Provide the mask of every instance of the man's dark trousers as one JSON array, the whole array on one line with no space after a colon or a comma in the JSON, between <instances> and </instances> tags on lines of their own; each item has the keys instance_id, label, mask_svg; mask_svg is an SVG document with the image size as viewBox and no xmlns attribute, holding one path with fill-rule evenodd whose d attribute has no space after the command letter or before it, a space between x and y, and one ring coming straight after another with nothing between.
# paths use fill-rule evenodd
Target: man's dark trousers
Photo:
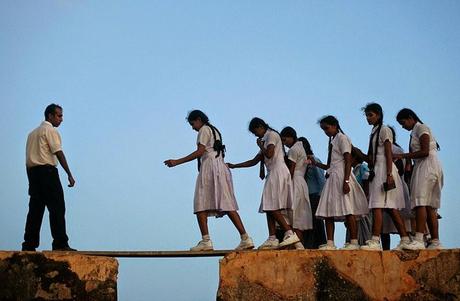
<instances>
[{"instance_id":1,"label":"man's dark trousers","mask_svg":"<svg viewBox=\"0 0 460 301\"><path fill-rule=\"evenodd\" d=\"M52 248L55 249L63 248L68 246L68 238L66 233L65 218L65 207L64 196L57 168L50 165L42 165L26 169L29 182L29 191L30 199L24 237L23 249L34 249L39 246L40 230L45 209L48 207L51 232L53 239Z\"/></svg>"}]
</instances>

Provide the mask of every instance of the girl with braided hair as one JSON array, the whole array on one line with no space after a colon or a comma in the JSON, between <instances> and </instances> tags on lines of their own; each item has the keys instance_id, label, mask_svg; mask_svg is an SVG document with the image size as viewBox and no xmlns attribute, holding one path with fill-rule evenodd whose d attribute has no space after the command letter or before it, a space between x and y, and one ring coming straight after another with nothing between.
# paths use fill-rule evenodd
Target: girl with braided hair
<instances>
[{"instance_id":1,"label":"girl with braided hair","mask_svg":"<svg viewBox=\"0 0 460 301\"><path fill-rule=\"evenodd\" d=\"M398 113L396 118L399 124L406 130L411 132L409 147L409 152L401 154L393 155L393 159L406 159L407 169L411 166L411 160L413 160L414 164L410 181L410 197L412 210L415 210L416 220L416 235L415 239L412 243L414 249L424 249L423 235L425 230L425 225L428 224L429 231L431 235L432 239L427 249L442 249L439 236L437 209L440 208L441 191L443 186L443 172L441 164L437 154L439 150L439 145L434 137L430 128L421 121L414 111L405 107Z\"/></svg>"},{"instance_id":2,"label":"girl with braided hair","mask_svg":"<svg viewBox=\"0 0 460 301\"><path fill-rule=\"evenodd\" d=\"M367 202L364 192L351 171L351 153L352 147L351 140L343 132L337 119L333 116L329 115L322 118L318 122L321 128L329 138L327 165L317 162L312 156L308 157L313 165L326 170L326 183L322 191L317 211L315 216L325 219L326 226L327 242L319 247L320 250L337 250L334 241L335 221L346 221L345 224L350 233L350 243L345 245L342 249L347 250L359 250L358 237L357 219L368 213Z\"/></svg>"},{"instance_id":3,"label":"girl with braided hair","mask_svg":"<svg viewBox=\"0 0 460 301\"><path fill-rule=\"evenodd\" d=\"M202 236L202 240L194 247L189 250L194 251L202 251L213 250L213 246L209 234L207 220L208 216L214 216L221 217L226 214L235 226L240 234L241 238L240 244L236 247L237 250L252 249L254 245L252 240L246 232L245 228L237 211L238 207L234 193L232 179L230 171L224 161L225 146L222 143L222 136L218 129L210 123L206 114L199 110L194 110L188 114L187 120L193 129L198 132L197 143L197 150L182 158L178 159L170 159L163 162L169 167L173 167L196 159L198 163L198 167L199 173L197 178L194 199L194 209Z\"/></svg>"},{"instance_id":4,"label":"girl with braided hair","mask_svg":"<svg viewBox=\"0 0 460 301\"><path fill-rule=\"evenodd\" d=\"M285 216L292 207L293 201L293 185L290 173L285 161L284 149L282 143L279 133L272 129L265 121L260 118L255 117L250 122L249 127L249 131L258 137L257 144L260 150L253 159L237 164L227 164L231 168L245 168L254 166L260 163L260 177L265 180L259 212L266 214L269 233L269 237L258 249L275 249L295 244L300 241L297 235L294 233ZM281 243L276 237L276 224L278 224L284 232L284 237ZM268 171L266 178L264 170L265 166Z\"/></svg>"},{"instance_id":5,"label":"girl with braided hair","mask_svg":"<svg viewBox=\"0 0 460 301\"><path fill-rule=\"evenodd\" d=\"M302 141L298 141L296 130L289 126L284 128L280 133L283 145L287 146L289 150L287 154L287 164L293 181L294 189L294 201L292 209L292 214L288 217L290 218L292 227L301 241L293 245L297 249L304 249L304 232L313 228L312 210L311 209L309 194L307 183L304 177L307 169L308 160L307 159L307 155Z\"/></svg>"},{"instance_id":6,"label":"girl with braided hair","mask_svg":"<svg viewBox=\"0 0 460 301\"><path fill-rule=\"evenodd\" d=\"M393 138L391 130L388 126L383 125L383 111L381 106L376 103L369 103L363 108L368 124L373 127L371 133L369 141L369 147L367 155L356 149L357 153L369 164L370 173L369 180L369 207L372 211L373 217L372 237L361 249L378 251L382 250L380 240L383 224L383 211L386 211L390 216L401 238L400 242L396 249L410 249L410 241L403 221L399 210L405 208L405 202L402 182L397 169L392 159L392 148Z\"/></svg>"}]
</instances>

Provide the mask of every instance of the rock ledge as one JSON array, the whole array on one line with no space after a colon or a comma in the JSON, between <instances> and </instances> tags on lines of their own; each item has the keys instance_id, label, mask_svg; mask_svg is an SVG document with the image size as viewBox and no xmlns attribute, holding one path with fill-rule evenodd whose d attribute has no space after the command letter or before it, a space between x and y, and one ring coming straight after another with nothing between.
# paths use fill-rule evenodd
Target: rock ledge
<instances>
[{"instance_id":1,"label":"rock ledge","mask_svg":"<svg viewBox=\"0 0 460 301\"><path fill-rule=\"evenodd\" d=\"M389 300L460 300L460 249L449 250L435 251L428 250L407 252L393 251L378 252L374 251L320 251L316 250L236 252L225 256L220 262L220 277L217 301L249 300L253 301L282 300Z\"/></svg>"}]
</instances>

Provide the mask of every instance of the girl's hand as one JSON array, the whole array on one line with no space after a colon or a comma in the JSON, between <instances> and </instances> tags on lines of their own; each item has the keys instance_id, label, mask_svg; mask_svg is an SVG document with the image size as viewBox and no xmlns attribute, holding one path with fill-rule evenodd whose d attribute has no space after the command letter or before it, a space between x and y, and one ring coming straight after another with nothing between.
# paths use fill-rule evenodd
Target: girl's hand
<instances>
[{"instance_id":1,"label":"girl's hand","mask_svg":"<svg viewBox=\"0 0 460 301\"><path fill-rule=\"evenodd\" d=\"M350 191L350 187L348 182L344 181L343 186L343 192L344 194L348 194Z\"/></svg>"},{"instance_id":2,"label":"girl's hand","mask_svg":"<svg viewBox=\"0 0 460 301\"><path fill-rule=\"evenodd\" d=\"M316 162L317 163L314 158L314 156L310 155L308 155L307 158L307 164L312 164L310 165L316 166Z\"/></svg>"},{"instance_id":3,"label":"girl's hand","mask_svg":"<svg viewBox=\"0 0 460 301\"><path fill-rule=\"evenodd\" d=\"M235 168L235 165L231 163L226 163L227 167L231 169Z\"/></svg>"},{"instance_id":4,"label":"girl's hand","mask_svg":"<svg viewBox=\"0 0 460 301\"><path fill-rule=\"evenodd\" d=\"M394 180L392 176L393 175L387 175L387 177L386 181L388 184L390 186L394 184Z\"/></svg>"},{"instance_id":5,"label":"girl's hand","mask_svg":"<svg viewBox=\"0 0 460 301\"><path fill-rule=\"evenodd\" d=\"M259 148L263 149L264 145L264 140L262 138L258 138L256 142L259 147Z\"/></svg>"},{"instance_id":6,"label":"girl's hand","mask_svg":"<svg viewBox=\"0 0 460 301\"><path fill-rule=\"evenodd\" d=\"M403 154L394 154L392 155L393 161L396 161L400 159L403 159Z\"/></svg>"},{"instance_id":7,"label":"girl's hand","mask_svg":"<svg viewBox=\"0 0 460 301\"><path fill-rule=\"evenodd\" d=\"M169 167L173 167L177 165L178 164L177 160L171 159L164 161L164 164Z\"/></svg>"}]
</instances>

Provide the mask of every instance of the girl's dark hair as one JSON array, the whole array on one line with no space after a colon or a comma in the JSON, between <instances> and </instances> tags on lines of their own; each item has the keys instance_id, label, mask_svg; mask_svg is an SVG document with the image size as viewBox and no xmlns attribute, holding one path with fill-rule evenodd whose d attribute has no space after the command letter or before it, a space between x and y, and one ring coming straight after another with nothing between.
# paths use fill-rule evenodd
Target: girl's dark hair
<instances>
[{"instance_id":1,"label":"girl's dark hair","mask_svg":"<svg viewBox=\"0 0 460 301\"><path fill-rule=\"evenodd\" d=\"M353 159L355 159L358 164L362 164L364 161L362 157L360 156L359 155L355 147L352 147L351 155Z\"/></svg>"},{"instance_id":2,"label":"girl's dark hair","mask_svg":"<svg viewBox=\"0 0 460 301\"><path fill-rule=\"evenodd\" d=\"M281 130L280 135L282 137L289 137L294 139L294 141L296 141L298 140L296 131L295 130L295 129L289 126L286 127Z\"/></svg>"},{"instance_id":3,"label":"girl's dark hair","mask_svg":"<svg viewBox=\"0 0 460 301\"><path fill-rule=\"evenodd\" d=\"M329 125L336 126L338 131L342 133L344 133L340 126L339 122L337 118L331 115L329 115L322 117L317 123L321 125L323 123ZM329 137L328 147L328 151L327 166L329 167L331 162L332 148L332 137Z\"/></svg>"},{"instance_id":4,"label":"girl's dark hair","mask_svg":"<svg viewBox=\"0 0 460 301\"><path fill-rule=\"evenodd\" d=\"M314 155L309 142L305 137L299 137L298 140L302 142L304 148L307 155Z\"/></svg>"},{"instance_id":5,"label":"girl's dark hair","mask_svg":"<svg viewBox=\"0 0 460 301\"><path fill-rule=\"evenodd\" d=\"M318 124L324 123L329 125L336 126L339 132L344 133L340 126L339 122L337 118L331 115L328 115L323 117L318 120Z\"/></svg>"},{"instance_id":6,"label":"girl's dark hair","mask_svg":"<svg viewBox=\"0 0 460 301\"><path fill-rule=\"evenodd\" d=\"M394 163L398 170L398 173L400 176L404 175L404 164L402 159L397 159L399 160L394 161ZM396 141L396 132L394 127L393 126L389 126L390 129L392 133L393 143L393 145L395 145L401 148L401 147Z\"/></svg>"},{"instance_id":7,"label":"girl's dark hair","mask_svg":"<svg viewBox=\"0 0 460 301\"><path fill-rule=\"evenodd\" d=\"M269 129L275 132L279 135L280 135L280 133L274 129L269 126L263 119L257 117L253 117L255 118L252 118L249 124L248 129L250 132L254 134L255 129L259 127L261 127L265 129L265 130ZM281 136L280 137L281 139Z\"/></svg>"},{"instance_id":8,"label":"girl's dark hair","mask_svg":"<svg viewBox=\"0 0 460 301\"><path fill-rule=\"evenodd\" d=\"M268 130L269 126L263 119L257 117L253 117L255 118L252 118L249 124L248 129L250 132L254 133L255 129L259 127L261 127Z\"/></svg>"},{"instance_id":9,"label":"girl's dark hair","mask_svg":"<svg viewBox=\"0 0 460 301\"><path fill-rule=\"evenodd\" d=\"M375 163L375 159L377 155L380 132L383 124L383 118L384 116L382 107L377 103L369 103L364 107L361 109L366 113L372 112L378 114L380 118L379 118L376 132L370 136L368 155L371 151L372 155L372 160L370 165L371 169L372 169ZM375 135L376 135L375 148L375 152L376 153L372 152L372 140L374 136Z\"/></svg>"},{"instance_id":10,"label":"girl's dark hair","mask_svg":"<svg viewBox=\"0 0 460 301\"><path fill-rule=\"evenodd\" d=\"M402 120L402 119L406 119L411 118L417 122L423 124L423 123L413 110L406 108L402 108L398 113L396 117L396 119L398 122ZM438 151L439 149L440 151L440 146L437 141L436 143Z\"/></svg>"},{"instance_id":11,"label":"girl's dark hair","mask_svg":"<svg viewBox=\"0 0 460 301\"><path fill-rule=\"evenodd\" d=\"M193 110L188 114L187 119L189 123L198 119L199 119L206 125L210 127L213 135L214 141L213 149L218 152L217 153L216 158L222 153L222 157L226 156L225 155L225 145L223 145L222 140L222 136L219 130L209 122L209 119L207 115L203 112L199 110ZM217 139L216 131L219 135L220 139Z\"/></svg>"},{"instance_id":12,"label":"girl's dark hair","mask_svg":"<svg viewBox=\"0 0 460 301\"><path fill-rule=\"evenodd\" d=\"M392 133L393 143L395 145L399 147L401 147L396 141L396 132L394 127L393 126L389 126L390 129Z\"/></svg>"},{"instance_id":13,"label":"girl's dark hair","mask_svg":"<svg viewBox=\"0 0 460 301\"><path fill-rule=\"evenodd\" d=\"M420 123L423 124L423 123L416 114L415 112L410 109L406 108L402 108L398 113L396 117L397 121L399 121L403 119L406 119L411 118Z\"/></svg>"},{"instance_id":14,"label":"girl's dark hair","mask_svg":"<svg viewBox=\"0 0 460 301\"><path fill-rule=\"evenodd\" d=\"M266 130L268 129L278 134L281 140L281 136L279 132L269 126L263 119L257 117L253 117L255 118L252 118L249 124L248 129L251 133L255 134L255 129L259 127L261 127L265 129ZM285 160L287 160L286 155L286 153L284 147L282 147L283 152L285 155Z\"/></svg>"}]
</instances>

